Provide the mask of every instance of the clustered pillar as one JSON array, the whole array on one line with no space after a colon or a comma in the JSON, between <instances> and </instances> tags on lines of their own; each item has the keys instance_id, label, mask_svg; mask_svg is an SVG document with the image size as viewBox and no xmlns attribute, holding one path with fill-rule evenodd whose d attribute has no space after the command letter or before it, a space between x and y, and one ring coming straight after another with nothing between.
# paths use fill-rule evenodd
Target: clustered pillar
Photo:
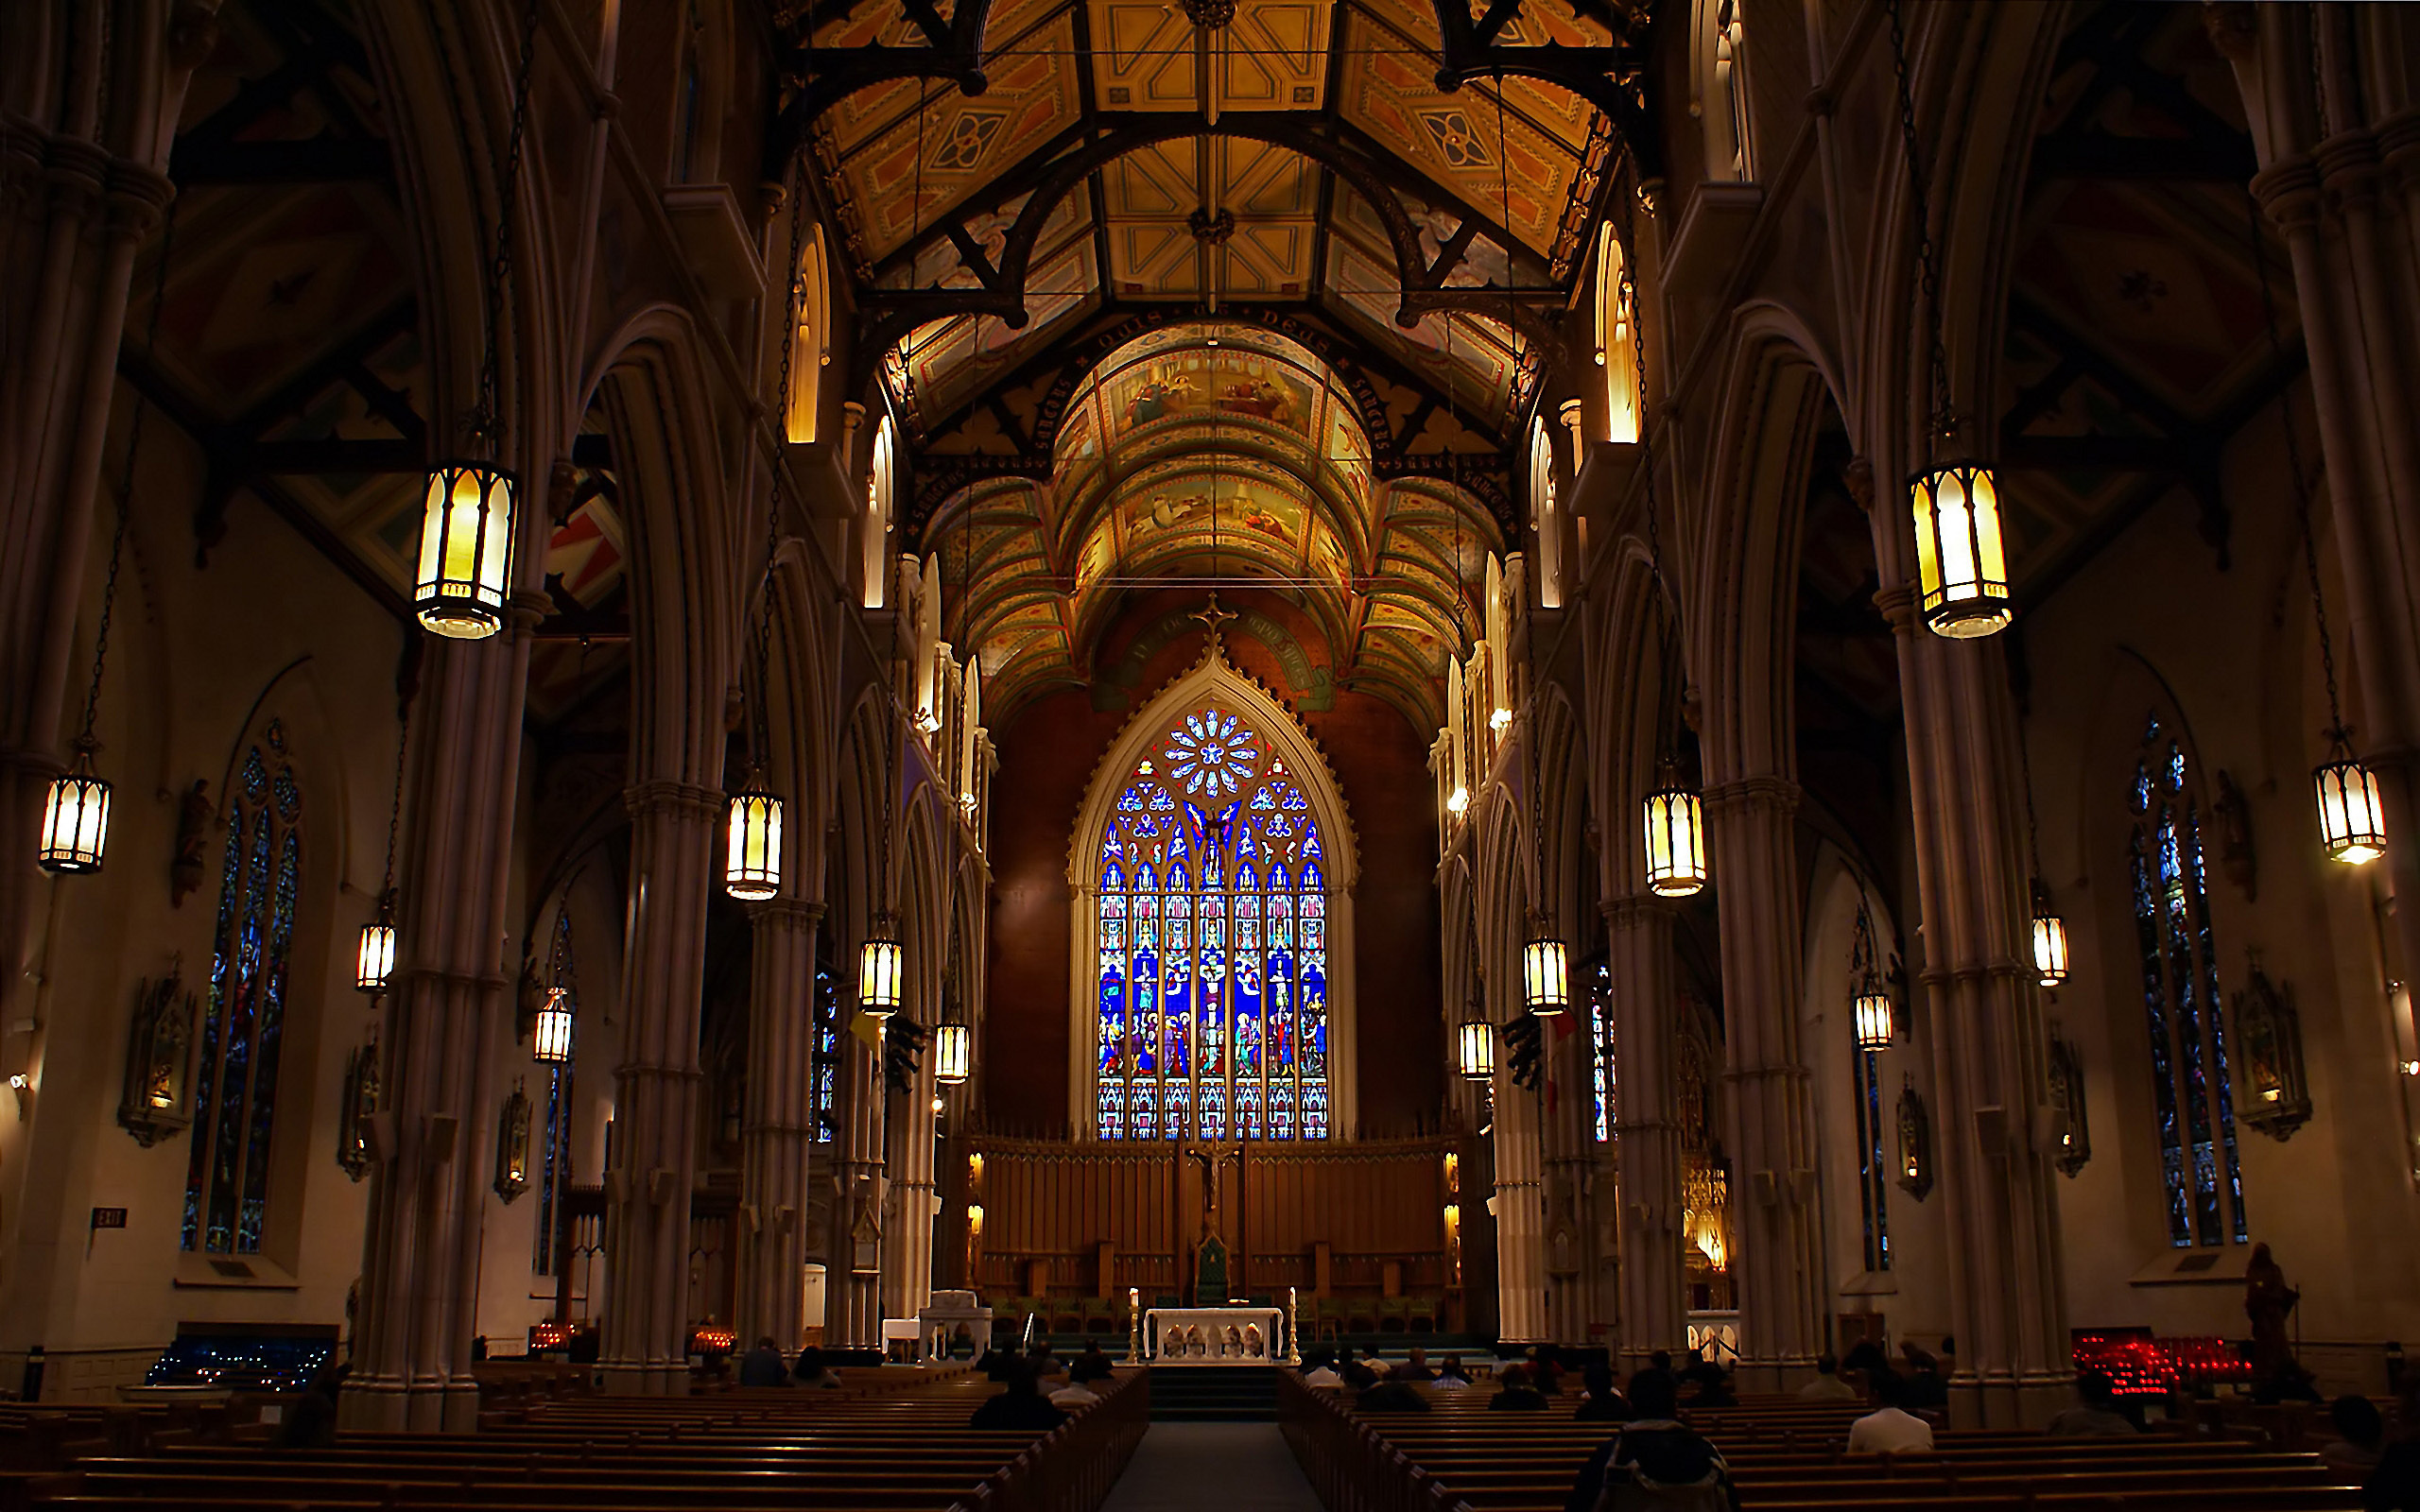
<instances>
[{"instance_id":1,"label":"clustered pillar","mask_svg":"<svg viewBox=\"0 0 2420 1512\"><path fill-rule=\"evenodd\" d=\"M769 1335L786 1351L804 1343L803 1297L806 1204L813 1145L814 972L817 936L822 906L780 897L754 908L750 1036L752 1055L742 1133L742 1211L740 1290L734 1321L742 1344Z\"/></svg>"},{"instance_id":2,"label":"clustered pillar","mask_svg":"<svg viewBox=\"0 0 2420 1512\"><path fill-rule=\"evenodd\" d=\"M678 1394L686 1391L690 1210L700 1095L699 1031L707 900L717 880L712 872L716 823L725 807L722 792L669 780L637 783L625 796L633 822L631 870L632 885L623 994L621 1059L615 1073L615 1138L606 1175L606 1264L610 1281L603 1323L603 1369L608 1389L631 1394Z\"/></svg>"},{"instance_id":3,"label":"clustered pillar","mask_svg":"<svg viewBox=\"0 0 2420 1512\"><path fill-rule=\"evenodd\" d=\"M1742 1385L1771 1391L1804 1376L1824 1338L1811 1091L1799 1042L1802 937L1793 823L1799 789L1785 780L1763 775L1720 784L1704 794L1720 913L1731 1160L1730 1211L1737 1233Z\"/></svg>"},{"instance_id":4,"label":"clustered pillar","mask_svg":"<svg viewBox=\"0 0 2420 1512\"><path fill-rule=\"evenodd\" d=\"M1671 1026L1677 1002L1672 965L1670 906L1651 895L1634 895L1604 905L1618 1077L1614 1092L1613 1134L1618 1153L1619 1363L1625 1373L1644 1367L1656 1350L1678 1351L1685 1341L1683 1300L1681 1136L1671 1102Z\"/></svg>"}]
</instances>

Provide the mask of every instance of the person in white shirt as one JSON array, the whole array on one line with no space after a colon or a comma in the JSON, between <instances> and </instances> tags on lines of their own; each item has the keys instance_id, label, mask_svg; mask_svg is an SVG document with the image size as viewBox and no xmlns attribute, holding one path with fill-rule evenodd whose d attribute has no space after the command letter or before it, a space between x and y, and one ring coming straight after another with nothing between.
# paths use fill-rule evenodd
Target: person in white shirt
<instances>
[{"instance_id":1,"label":"person in white shirt","mask_svg":"<svg viewBox=\"0 0 2420 1512\"><path fill-rule=\"evenodd\" d=\"M1835 1355L1827 1352L1819 1356L1816 1365L1818 1374L1814 1380L1801 1386L1795 1395L1802 1400L1828 1400L1850 1401L1858 1400L1859 1395L1856 1388L1839 1376L1839 1361Z\"/></svg>"},{"instance_id":2,"label":"person in white shirt","mask_svg":"<svg viewBox=\"0 0 2420 1512\"><path fill-rule=\"evenodd\" d=\"M1901 1409L1903 1381L1895 1374L1877 1370L1870 1383L1877 1409L1854 1422L1846 1448L1850 1453L1892 1453L1931 1451L1934 1445L1931 1425Z\"/></svg>"},{"instance_id":3,"label":"person in white shirt","mask_svg":"<svg viewBox=\"0 0 2420 1512\"><path fill-rule=\"evenodd\" d=\"M1073 1411L1098 1402L1100 1398L1084 1383L1072 1383L1049 1393L1048 1400L1051 1404L1066 1411Z\"/></svg>"},{"instance_id":4,"label":"person in white shirt","mask_svg":"<svg viewBox=\"0 0 2420 1512\"><path fill-rule=\"evenodd\" d=\"M1341 1376L1332 1367L1330 1355L1322 1349L1306 1357L1305 1363L1308 1367L1304 1373L1303 1380L1305 1385L1315 1387L1340 1388L1343 1383Z\"/></svg>"}]
</instances>

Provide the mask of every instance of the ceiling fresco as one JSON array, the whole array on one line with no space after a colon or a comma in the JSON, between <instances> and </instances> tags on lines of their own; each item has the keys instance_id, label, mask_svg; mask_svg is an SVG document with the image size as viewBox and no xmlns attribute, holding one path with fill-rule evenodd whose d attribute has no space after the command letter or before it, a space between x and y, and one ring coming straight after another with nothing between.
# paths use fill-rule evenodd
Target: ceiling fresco
<instances>
[{"instance_id":1,"label":"ceiling fresco","mask_svg":"<svg viewBox=\"0 0 2420 1512\"><path fill-rule=\"evenodd\" d=\"M1047 477L985 480L969 486L935 517L925 541L939 556L951 642L982 661L988 707L1004 714L1047 687L1084 682L1108 626L1134 594L1176 585L1244 580L1287 594L1322 630L1341 685L1363 684L1431 725L1439 715L1443 659L1475 609L1486 552L1502 548L1493 519L1477 497L1443 481L1375 479L1358 406L1332 369L1307 347L1258 326L1205 319L1170 325L1124 343L1089 374L1058 434L1058 455Z\"/></svg>"}]
</instances>

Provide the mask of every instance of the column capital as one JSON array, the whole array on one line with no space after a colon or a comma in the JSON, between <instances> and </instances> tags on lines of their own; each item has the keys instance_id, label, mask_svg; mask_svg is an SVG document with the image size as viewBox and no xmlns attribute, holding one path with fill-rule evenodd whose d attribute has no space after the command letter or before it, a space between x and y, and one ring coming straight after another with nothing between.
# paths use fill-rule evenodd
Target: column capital
<instances>
[{"instance_id":1,"label":"column capital","mask_svg":"<svg viewBox=\"0 0 2420 1512\"><path fill-rule=\"evenodd\" d=\"M2367 131L2347 131L2321 143L2315 150L2323 189L2343 206L2366 206L2376 200L2380 166L2377 139Z\"/></svg>"},{"instance_id":2,"label":"column capital","mask_svg":"<svg viewBox=\"0 0 2420 1512\"><path fill-rule=\"evenodd\" d=\"M2380 157L2387 170L2408 184L2420 171L2420 109L2410 109L2397 112L2377 124L2375 130Z\"/></svg>"},{"instance_id":3,"label":"column capital","mask_svg":"<svg viewBox=\"0 0 2420 1512\"><path fill-rule=\"evenodd\" d=\"M2320 173L2312 159L2299 155L2277 160L2255 174L2250 183L2256 199L2273 221L2290 235L2313 224L2319 212Z\"/></svg>"},{"instance_id":4,"label":"column capital","mask_svg":"<svg viewBox=\"0 0 2420 1512\"><path fill-rule=\"evenodd\" d=\"M1709 813L1763 811L1784 814L1793 813L1801 797L1800 785L1786 779L1767 774L1740 779L1708 787L1701 795Z\"/></svg>"},{"instance_id":5,"label":"column capital","mask_svg":"<svg viewBox=\"0 0 2420 1512\"><path fill-rule=\"evenodd\" d=\"M1600 916L1610 930L1620 930L1647 924L1668 921L1673 910L1668 901L1651 892L1642 892L1602 901L1599 904Z\"/></svg>"},{"instance_id":6,"label":"column capital","mask_svg":"<svg viewBox=\"0 0 2420 1512\"><path fill-rule=\"evenodd\" d=\"M647 781L630 785L623 791L626 809L635 818L666 812L678 816L711 818L721 812L727 798L720 790L666 779Z\"/></svg>"},{"instance_id":7,"label":"column capital","mask_svg":"<svg viewBox=\"0 0 2420 1512\"><path fill-rule=\"evenodd\" d=\"M813 928L823 919L827 911L824 902L799 899L784 895L749 905L747 911L752 919L800 929Z\"/></svg>"},{"instance_id":8,"label":"column capital","mask_svg":"<svg viewBox=\"0 0 2420 1512\"><path fill-rule=\"evenodd\" d=\"M1917 980L1927 987L1937 988L1963 983L1991 983L2031 975L2031 962L2021 963L2012 956L1995 956L1955 967L1925 969L1917 973Z\"/></svg>"},{"instance_id":9,"label":"column capital","mask_svg":"<svg viewBox=\"0 0 2420 1512\"><path fill-rule=\"evenodd\" d=\"M1910 635L1916 627L1916 590L1907 583L1898 583L1879 589L1872 595L1872 599L1895 635Z\"/></svg>"}]
</instances>

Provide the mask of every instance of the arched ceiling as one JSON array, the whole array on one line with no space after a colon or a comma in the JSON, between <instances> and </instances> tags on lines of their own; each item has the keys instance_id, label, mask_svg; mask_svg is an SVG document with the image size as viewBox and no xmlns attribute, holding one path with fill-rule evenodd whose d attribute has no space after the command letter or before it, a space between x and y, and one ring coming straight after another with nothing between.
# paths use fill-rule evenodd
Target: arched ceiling
<instances>
[{"instance_id":1,"label":"arched ceiling","mask_svg":"<svg viewBox=\"0 0 2420 1512\"><path fill-rule=\"evenodd\" d=\"M829 0L794 19L777 148L810 151L856 291L858 352L908 440L902 543L941 558L951 641L983 660L988 708L1004 715L1036 689L1085 679L1109 625L1138 592L1240 580L1285 592L1323 632L1339 680L1357 679L1426 725L1440 717L1445 654L1474 612L1468 587L1514 531L1512 447L1625 142L1653 151L1642 131L1648 4L1436 4L1426 0L944 0L939 5Z\"/></svg>"},{"instance_id":2,"label":"arched ceiling","mask_svg":"<svg viewBox=\"0 0 2420 1512\"><path fill-rule=\"evenodd\" d=\"M1360 681L1426 725L1438 721L1445 654L1473 616L1486 552L1502 549L1495 521L1478 497L1444 481L1374 478L1359 410L1336 372L1305 347L1260 327L1208 319L1170 324L1126 342L1085 377L1059 431L1059 455L1048 477L983 479L961 490L931 520L925 541L940 557L949 640L983 662L988 708L1003 715L1040 689L1087 680L1101 636L1133 595L1174 585L1240 580L1285 593L1322 629L1340 682Z\"/></svg>"}]
</instances>

